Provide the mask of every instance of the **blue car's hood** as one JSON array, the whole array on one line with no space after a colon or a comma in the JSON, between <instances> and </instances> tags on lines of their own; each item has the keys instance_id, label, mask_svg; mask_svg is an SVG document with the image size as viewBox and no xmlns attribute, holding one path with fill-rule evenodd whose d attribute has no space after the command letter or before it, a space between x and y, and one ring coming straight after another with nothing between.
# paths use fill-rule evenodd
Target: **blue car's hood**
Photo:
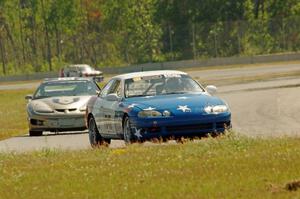
<instances>
[{"instance_id":1,"label":"blue car's hood","mask_svg":"<svg viewBox=\"0 0 300 199\"><path fill-rule=\"evenodd\" d=\"M168 110L174 113L179 112L186 112L184 111L191 112L203 112L204 107L208 106L221 105L226 104L220 98L208 95L204 93L196 93L198 94L192 93L194 94L177 94L165 95L145 97L127 98L126 101L127 106L133 106L142 110L147 109L164 110Z\"/></svg>"}]
</instances>

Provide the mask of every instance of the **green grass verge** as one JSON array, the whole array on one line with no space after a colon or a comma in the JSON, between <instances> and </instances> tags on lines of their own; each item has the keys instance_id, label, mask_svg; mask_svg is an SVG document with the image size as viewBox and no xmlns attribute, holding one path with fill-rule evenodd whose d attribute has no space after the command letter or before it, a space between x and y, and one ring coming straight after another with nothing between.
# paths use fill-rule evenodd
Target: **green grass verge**
<instances>
[{"instance_id":1,"label":"green grass verge","mask_svg":"<svg viewBox=\"0 0 300 199\"><path fill-rule=\"evenodd\" d=\"M35 83L39 83L43 80L25 80L23 81L6 81L0 82L0 85L15 85L22 84Z\"/></svg>"},{"instance_id":2,"label":"green grass verge","mask_svg":"<svg viewBox=\"0 0 300 199\"><path fill-rule=\"evenodd\" d=\"M18 135L22 135L28 132L28 128L26 106L27 102L24 97L28 94L32 94L34 90L12 90L10 91L0 91L0 108L1 106L0 113L0 140L13 136Z\"/></svg>"},{"instance_id":3,"label":"green grass verge","mask_svg":"<svg viewBox=\"0 0 300 199\"><path fill-rule=\"evenodd\" d=\"M192 67L182 68L181 70L188 72L196 70L198 71L201 70L210 70L227 69L232 69L241 68L239 69L246 68L259 67L272 66L288 64L299 64L300 62L298 61L279 61L277 62L270 62L262 63L246 64L242 64L224 65L209 66L199 67Z\"/></svg>"},{"instance_id":4,"label":"green grass verge","mask_svg":"<svg viewBox=\"0 0 300 199\"><path fill-rule=\"evenodd\" d=\"M0 198L300 198L300 188L295 191L289 191L285 188L287 183L300 179L300 139L291 138L271 139L266 140L246 138L230 135L216 138L208 138L195 142L188 142L184 144L170 145L157 145L148 147L136 144L125 148L115 149L102 148L95 150L89 150L73 152L67 152L48 150L24 154L0 154Z\"/></svg>"}]
</instances>

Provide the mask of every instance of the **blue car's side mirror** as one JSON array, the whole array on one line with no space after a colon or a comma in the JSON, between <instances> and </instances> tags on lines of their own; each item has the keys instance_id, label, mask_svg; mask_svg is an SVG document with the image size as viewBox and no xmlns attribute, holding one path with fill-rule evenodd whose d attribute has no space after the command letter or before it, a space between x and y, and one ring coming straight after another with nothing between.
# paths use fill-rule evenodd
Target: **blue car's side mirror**
<instances>
[{"instance_id":1,"label":"blue car's side mirror","mask_svg":"<svg viewBox=\"0 0 300 199\"><path fill-rule=\"evenodd\" d=\"M206 90L209 94L214 95L217 91L217 90L216 86L212 85L209 85L205 88Z\"/></svg>"},{"instance_id":2,"label":"blue car's side mirror","mask_svg":"<svg viewBox=\"0 0 300 199\"><path fill-rule=\"evenodd\" d=\"M111 101L119 101L120 99L121 98L116 95L118 94L113 93L112 94L108 94L106 97L106 100Z\"/></svg>"}]
</instances>

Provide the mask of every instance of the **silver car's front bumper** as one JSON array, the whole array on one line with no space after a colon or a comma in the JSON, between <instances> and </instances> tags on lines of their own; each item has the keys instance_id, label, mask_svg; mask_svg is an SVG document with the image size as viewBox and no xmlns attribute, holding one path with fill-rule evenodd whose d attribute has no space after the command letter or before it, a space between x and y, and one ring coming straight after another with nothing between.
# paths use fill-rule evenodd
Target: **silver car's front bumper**
<instances>
[{"instance_id":1,"label":"silver car's front bumper","mask_svg":"<svg viewBox=\"0 0 300 199\"><path fill-rule=\"evenodd\" d=\"M85 121L84 117L84 113L80 114L52 114L47 115L43 114L44 115L33 114L29 114L28 121L29 125L29 129L35 131L61 131L78 130L82 130L86 129Z\"/></svg>"}]
</instances>

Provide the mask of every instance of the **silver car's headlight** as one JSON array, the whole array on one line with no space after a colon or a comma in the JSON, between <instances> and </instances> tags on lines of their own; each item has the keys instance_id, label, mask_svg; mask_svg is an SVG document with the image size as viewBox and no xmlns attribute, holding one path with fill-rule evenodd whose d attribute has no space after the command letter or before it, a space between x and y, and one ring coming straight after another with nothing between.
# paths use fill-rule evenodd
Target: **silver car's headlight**
<instances>
[{"instance_id":1,"label":"silver car's headlight","mask_svg":"<svg viewBox=\"0 0 300 199\"><path fill-rule=\"evenodd\" d=\"M147 117L161 117L162 115L163 114L158 111L152 110L142 110L144 111L140 111L138 114L138 117L144 118Z\"/></svg>"},{"instance_id":2,"label":"silver car's headlight","mask_svg":"<svg viewBox=\"0 0 300 199\"><path fill-rule=\"evenodd\" d=\"M39 107L35 107L33 108L35 112L40 113L53 113L54 112L50 107L44 106L37 106Z\"/></svg>"},{"instance_id":3,"label":"silver car's headlight","mask_svg":"<svg viewBox=\"0 0 300 199\"><path fill-rule=\"evenodd\" d=\"M32 105L29 104L27 108L27 109L30 114L34 113L34 109L33 109Z\"/></svg>"},{"instance_id":4,"label":"silver car's headlight","mask_svg":"<svg viewBox=\"0 0 300 199\"><path fill-rule=\"evenodd\" d=\"M86 103L85 105L81 106L79 110L82 112L85 112L87 108L87 107Z\"/></svg>"},{"instance_id":5,"label":"silver car's headlight","mask_svg":"<svg viewBox=\"0 0 300 199\"><path fill-rule=\"evenodd\" d=\"M229 110L228 106L224 105L218 105L214 106L208 106L204 108L205 112L209 114L217 114L227 112Z\"/></svg>"},{"instance_id":6,"label":"silver car's headlight","mask_svg":"<svg viewBox=\"0 0 300 199\"><path fill-rule=\"evenodd\" d=\"M35 111L38 113L53 113L54 111L53 110L39 109Z\"/></svg>"}]
</instances>

